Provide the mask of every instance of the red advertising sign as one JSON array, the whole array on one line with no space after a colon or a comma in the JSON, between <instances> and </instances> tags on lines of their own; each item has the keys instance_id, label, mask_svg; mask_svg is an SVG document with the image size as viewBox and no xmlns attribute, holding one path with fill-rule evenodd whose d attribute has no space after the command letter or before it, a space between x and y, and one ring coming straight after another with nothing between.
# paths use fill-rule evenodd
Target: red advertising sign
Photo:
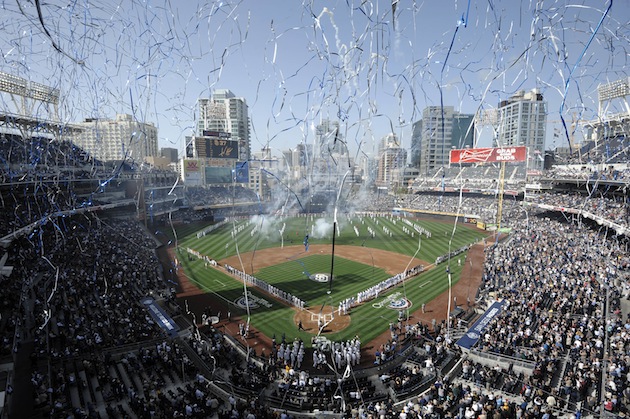
<instances>
[{"instance_id":1,"label":"red advertising sign","mask_svg":"<svg viewBox=\"0 0 630 419\"><path fill-rule=\"evenodd\" d=\"M511 162L522 162L526 161L527 155L527 148L523 146L513 146L515 147L492 148L455 149L450 151L450 163L478 163Z\"/></svg>"},{"instance_id":2,"label":"red advertising sign","mask_svg":"<svg viewBox=\"0 0 630 419\"><path fill-rule=\"evenodd\" d=\"M188 172L198 172L199 170L199 165L197 160L186 160L185 163L185 171Z\"/></svg>"}]
</instances>

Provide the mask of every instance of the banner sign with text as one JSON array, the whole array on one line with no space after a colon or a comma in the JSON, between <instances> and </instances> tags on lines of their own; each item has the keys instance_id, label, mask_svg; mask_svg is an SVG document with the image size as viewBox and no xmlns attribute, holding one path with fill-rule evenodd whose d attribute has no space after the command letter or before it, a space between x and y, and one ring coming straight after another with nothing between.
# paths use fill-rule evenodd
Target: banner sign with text
<instances>
[{"instance_id":1,"label":"banner sign with text","mask_svg":"<svg viewBox=\"0 0 630 419\"><path fill-rule=\"evenodd\" d=\"M485 163L508 162L522 162L526 161L527 155L527 148L523 146L514 146L516 147L493 148L483 148L455 149L450 151L450 164L463 163Z\"/></svg>"},{"instance_id":2,"label":"banner sign with text","mask_svg":"<svg viewBox=\"0 0 630 419\"><path fill-rule=\"evenodd\" d=\"M470 349L475 345L482 335L487 325L496 317L501 313L503 305L505 304L505 300L494 302L478 320L468 330L457 342L459 346L466 349Z\"/></svg>"},{"instance_id":3,"label":"banner sign with text","mask_svg":"<svg viewBox=\"0 0 630 419\"><path fill-rule=\"evenodd\" d=\"M173 337L177 335L180 329L179 327L173 320L157 303L152 297L146 297L141 300L141 303L145 306L155 323L166 332L169 336Z\"/></svg>"}]
</instances>

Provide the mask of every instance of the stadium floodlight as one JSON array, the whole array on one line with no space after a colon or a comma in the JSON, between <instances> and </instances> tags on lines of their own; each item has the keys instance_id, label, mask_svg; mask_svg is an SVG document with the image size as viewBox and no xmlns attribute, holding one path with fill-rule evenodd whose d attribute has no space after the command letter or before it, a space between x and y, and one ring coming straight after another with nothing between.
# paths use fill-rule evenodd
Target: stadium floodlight
<instances>
[{"instance_id":1,"label":"stadium floodlight","mask_svg":"<svg viewBox=\"0 0 630 419\"><path fill-rule=\"evenodd\" d=\"M58 104L60 92L59 90L39 83L31 82L23 78L3 72L0 72L0 91L1 91L40 101L54 104Z\"/></svg>"},{"instance_id":2,"label":"stadium floodlight","mask_svg":"<svg viewBox=\"0 0 630 419\"><path fill-rule=\"evenodd\" d=\"M54 104L58 104L60 94L59 89L52 88L48 86L38 83L30 82L28 93L30 98L37 100Z\"/></svg>"},{"instance_id":3,"label":"stadium floodlight","mask_svg":"<svg viewBox=\"0 0 630 419\"><path fill-rule=\"evenodd\" d=\"M16 76L2 72L0 72L0 90L8 93L15 94L21 96L26 96L27 92L27 82L26 80Z\"/></svg>"},{"instance_id":4,"label":"stadium floodlight","mask_svg":"<svg viewBox=\"0 0 630 419\"><path fill-rule=\"evenodd\" d=\"M611 100L617 98L621 98L630 95L630 78L626 78L618 80L598 86L598 91L599 101L606 101Z\"/></svg>"}]
</instances>

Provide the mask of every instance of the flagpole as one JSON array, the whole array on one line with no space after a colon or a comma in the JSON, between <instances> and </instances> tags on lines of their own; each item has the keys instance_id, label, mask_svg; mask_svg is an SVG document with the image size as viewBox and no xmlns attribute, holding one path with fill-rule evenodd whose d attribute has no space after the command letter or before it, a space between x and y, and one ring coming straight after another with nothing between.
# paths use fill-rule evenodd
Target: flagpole
<instances>
[{"instance_id":1,"label":"flagpole","mask_svg":"<svg viewBox=\"0 0 630 419\"><path fill-rule=\"evenodd\" d=\"M334 263L335 240L336 235L337 223L335 220L333 223L333 229L332 246L331 269L329 277L329 289L328 294L331 294L332 290L333 273Z\"/></svg>"}]
</instances>

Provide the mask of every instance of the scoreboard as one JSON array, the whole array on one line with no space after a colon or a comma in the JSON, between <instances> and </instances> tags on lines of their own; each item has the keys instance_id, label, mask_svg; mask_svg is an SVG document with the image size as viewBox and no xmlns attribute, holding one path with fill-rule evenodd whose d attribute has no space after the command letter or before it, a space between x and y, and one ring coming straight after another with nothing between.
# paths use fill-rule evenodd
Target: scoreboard
<instances>
[{"instance_id":1,"label":"scoreboard","mask_svg":"<svg viewBox=\"0 0 630 419\"><path fill-rule=\"evenodd\" d=\"M201 158L238 159L238 141L221 138L195 137L195 147L197 152L197 156Z\"/></svg>"},{"instance_id":2,"label":"scoreboard","mask_svg":"<svg viewBox=\"0 0 630 419\"><path fill-rule=\"evenodd\" d=\"M219 139L206 139L206 150L210 152L206 157L211 158L225 158L238 159L238 142L233 140Z\"/></svg>"}]
</instances>

